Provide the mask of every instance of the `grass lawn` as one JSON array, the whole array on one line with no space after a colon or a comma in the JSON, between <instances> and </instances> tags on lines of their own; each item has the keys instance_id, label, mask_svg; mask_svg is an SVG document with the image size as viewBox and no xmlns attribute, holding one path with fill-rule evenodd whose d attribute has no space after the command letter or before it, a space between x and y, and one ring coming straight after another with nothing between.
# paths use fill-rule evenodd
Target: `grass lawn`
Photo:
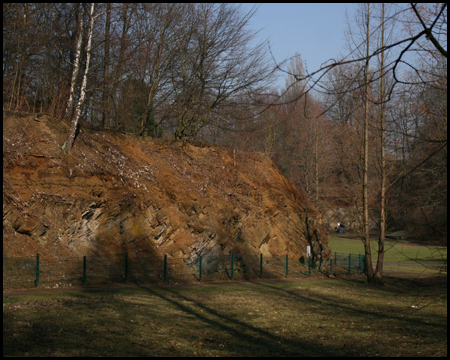
<instances>
[{"instance_id":1,"label":"grass lawn","mask_svg":"<svg viewBox=\"0 0 450 360\"><path fill-rule=\"evenodd\" d=\"M430 282L424 280L396 279L390 278L384 287L371 287L362 279L334 279L211 285L150 287L110 291L88 291L52 293L3 298L3 356L10 356L410 356L447 356L447 285L446 277Z\"/></svg>"},{"instance_id":2,"label":"grass lawn","mask_svg":"<svg viewBox=\"0 0 450 360\"><path fill-rule=\"evenodd\" d=\"M447 257L447 246L429 246L419 245L403 240L394 240L386 239L385 244L384 267L387 272L388 270L409 273L413 276L431 276L436 274L443 270L442 267L436 265L446 263ZM330 234L329 242L332 252L342 253L346 254L350 253L355 254L364 254L364 246L361 240L355 234L349 233L343 234ZM376 236L371 237L371 246L372 260L376 263L378 246Z\"/></svg>"}]
</instances>

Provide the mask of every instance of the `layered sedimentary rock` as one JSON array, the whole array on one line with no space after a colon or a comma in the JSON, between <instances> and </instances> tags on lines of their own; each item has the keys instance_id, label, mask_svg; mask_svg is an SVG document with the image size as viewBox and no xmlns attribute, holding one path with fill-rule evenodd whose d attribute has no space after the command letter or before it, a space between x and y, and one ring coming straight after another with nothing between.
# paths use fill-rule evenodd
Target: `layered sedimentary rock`
<instances>
[{"instance_id":1,"label":"layered sedimentary rock","mask_svg":"<svg viewBox=\"0 0 450 360\"><path fill-rule=\"evenodd\" d=\"M12 257L29 256L39 253L46 257L61 257L128 253L130 257L146 255L167 255L171 257L195 257L200 255L257 254L268 256L290 255L294 257L306 256L306 246L311 246L313 258L317 260L329 258L328 237L321 224L321 216L302 190L298 189L283 176L270 159L259 153L245 153L219 146L137 137L130 135L82 129L70 154L64 154L61 148L67 135L68 127L64 122L53 122L45 116L37 121L32 118L4 117L3 154L3 254Z\"/></svg>"}]
</instances>

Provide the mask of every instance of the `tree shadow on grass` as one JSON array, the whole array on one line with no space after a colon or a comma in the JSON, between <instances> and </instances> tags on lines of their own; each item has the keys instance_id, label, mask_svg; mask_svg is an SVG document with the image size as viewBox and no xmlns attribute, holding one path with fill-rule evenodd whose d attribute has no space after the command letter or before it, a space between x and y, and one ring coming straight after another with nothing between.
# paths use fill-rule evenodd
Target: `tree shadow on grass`
<instances>
[{"instance_id":1,"label":"tree shadow on grass","mask_svg":"<svg viewBox=\"0 0 450 360\"><path fill-rule=\"evenodd\" d=\"M221 309L219 303L207 300L210 286L196 290L192 296L180 287L166 286L140 287L141 291L150 297L133 297L136 290L131 290L131 296L114 296L114 291L104 295L81 292L75 299L54 299L48 303L41 303L29 312L4 311L4 356L40 355L44 356L71 355L84 356L80 349L87 349L84 355L149 356L215 356L351 356L367 354L367 348L354 337L331 341L330 333L337 332L351 320L367 326L372 321L392 327L391 323L399 324L399 330L381 330L384 336L410 336L411 331L427 330L421 336L426 339L439 339L446 335L446 322L436 316L426 316L427 325L424 329L424 316L407 305L403 313L394 310L383 311L382 305L358 304L358 298L362 293L362 289L375 289L365 285L362 279L340 280L340 286L346 287L346 297L338 298L321 287L324 291L310 291L306 288L292 289L289 284L283 285L264 282L255 282L249 287L242 285L243 292L254 286L261 301L272 301L274 312L287 306L298 311L298 317L290 318L289 332L276 332L284 326L282 320L274 320L267 324L257 325L249 319ZM310 330L302 326L301 316L317 317L317 324ZM373 330L360 325L359 333L369 339L374 335ZM399 294L387 286L375 290L394 296ZM338 315L344 324L335 323L332 331L327 328ZM355 300L348 297L354 286ZM45 312L55 306L59 307L57 312ZM178 342L184 346L172 346L171 342ZM378 345L374 343L370 350L377 350ZM220 290L215 287L213 293L218 294ZM222 285L225 290L219 294L226 294L226 285ZM79 314L79 319L72 314Z\"/></svg>"},{"instance_id":2,"label":"tree shadow on grass","mask_svg":"<svg viewBox=\"0 0 450 360\"><path fill-rule=\"evenodd\" d=\"M224 356L310 356L319 355L317 349L313 343L299 338L295 340L276 335L264 329L256 327L243 321L227 315L201 302L195 301L188 297L170 288L166 288L162 291L151 288L145 288L149 294L156 296L182 311L185 314L195 317L200 328L210 329L211 336L221 336L221 338L213 339L208 345L209 349ZM323 349L320 355L327 356L331 356L333 352ZM199 341L201 341L201 336L199 336ZM190 306L185 304L193 304Z\"/></svg>"},{"instance_id":3,"label":"tree shadow on grass","mask_svg":"<svg viewBox=\"0 0 450 360\"><path fill-rule=\"evenodd\" d=\"M354 339L347 339L347 343L352 342L351 347L345 348L346 344L328 345L325 336L321 336L316 340L306 339L308 334L307 329L302 329L300 323L297 334L280 335L266 328L255 326L245 321L236 318L205 304L206 301L197 301L171 288L158 289L152 288L144 288L150 295L156 296L177 308L184 314L195 317L198 322L198 327L210 329L212 336L221 336L207 346L221 356L345 356L353 356L364 353L365 348L354 343ZM255 283L260 286L289 297L295 298L303 304L318 305L331 304L333 300L326 297L312 298L298 294L288 290L265 284ZM375 312L358 310L341 304L334 304L334 311L350 311L362 316L379 316ZM221 343L224 347L222 349L218 348ZM330 316L334 313L330 310Z\"/></svg>"},{"instance_id":4,"label":"tree shadow on grass","mask_svg":"<svg viewBox=\"0 0 450 360\"><path fill-rule=\"evenodd\" d=\"M370 295L366 297L369 297L369 303L365 305L358 303L358 297L362 295L355 292L355 298L351 299L338 297L331 295L320 294L316 292L310 295L302 295L294 291L265 283L254 283L260 286L266 288L270 291L276 293L282 293L295 299L299 299L303 302L306 301L320 305L324 317L332 317L337 314L345 314L349 317L365 319L370 323L370 319L377 319L391 323L396 322L404 326L405 334L416 331L426 323L427 333L423 335L431 339L442 337L442 332L446 333L447 327L446 322L442 322L442 316L438 315L422 314L418 309L427 307L428 303L424 303L421 307L405 303L402 310L394 309L390 309L389 301L383 302L374 302L370 303ZM416 303L420 303L419 295L421 290L429 292L422 298L431 303L435 302L432 297L436 292L432 290L425 290L423 286L433 286L441 294L446 293L447 285L446 278L440 277L440 279L436 278L422 279L404 279L390 278L391 286L387 286L375 288L361 279L340 279L340 282L349 286L360 287L360 290L366 288L387 294L391 299L408 293L413 296Z\"/></svg>"}]
</instances>

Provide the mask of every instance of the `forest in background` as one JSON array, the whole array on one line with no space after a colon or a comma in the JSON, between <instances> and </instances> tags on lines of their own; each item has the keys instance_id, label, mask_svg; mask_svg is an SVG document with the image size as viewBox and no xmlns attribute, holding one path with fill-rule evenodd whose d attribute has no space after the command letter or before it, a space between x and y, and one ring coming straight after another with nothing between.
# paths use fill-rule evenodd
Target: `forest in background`
<instances>
[{"instance_id":1,"label":"forest in background","mask_svg":"<svg viewBox=\"0 0 450 360\"><path fill-rule=\"evenodd\" d=\"M170 139L184 139L225 145L240 150L263 152L272 158L285 175L299 187L303 187L320 210L341 207L357 207L363 213L366 206L379 227L410 230L411 234L424 241L447 241L447 9L445 4L361 4L357 12L349 16L345 54L310 73L306 72L300 54L280 64L274 62L266 44L254 42L256 31L249 28L249 21L257 9L245 12L236 4L59 3L55 4L23 3L4 3L3 8L3 110L22 113L48 114L53 121L68 121L73 125L61 149L70 153L79 127L87 126L102 131L117 131ZM275 88L275 81L281 75L287 80L284 89Z\"/></svg>"}]
</instances>

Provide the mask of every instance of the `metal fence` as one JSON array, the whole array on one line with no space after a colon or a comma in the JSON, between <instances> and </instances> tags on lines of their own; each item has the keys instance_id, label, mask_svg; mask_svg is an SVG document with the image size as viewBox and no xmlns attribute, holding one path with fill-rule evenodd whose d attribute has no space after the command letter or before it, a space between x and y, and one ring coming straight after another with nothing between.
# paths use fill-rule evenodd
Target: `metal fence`
<instances>
[{"instance_id":1,"label":"metal fence","mask_svg":"<svg viewBox=\"0 0 450 360\"><path fill-rule=\"evenodd\" d=\"M130 258L128 254L67 258L47 259L37 254L32 258L3 258L3 289L38 287L58 287L115 283L181 283L225 281L230 280L236 281L251 279L302 278L314 276L332 275L337 276L363 273L365 267L364 255L341 254L335 253L333 258L323 262L312 261L310 257L294 258L287 255L283 256L264 257L263 255L230 256L199 256L188 258L150 257L136 257Z\"/></svg>"}]
</instances>

